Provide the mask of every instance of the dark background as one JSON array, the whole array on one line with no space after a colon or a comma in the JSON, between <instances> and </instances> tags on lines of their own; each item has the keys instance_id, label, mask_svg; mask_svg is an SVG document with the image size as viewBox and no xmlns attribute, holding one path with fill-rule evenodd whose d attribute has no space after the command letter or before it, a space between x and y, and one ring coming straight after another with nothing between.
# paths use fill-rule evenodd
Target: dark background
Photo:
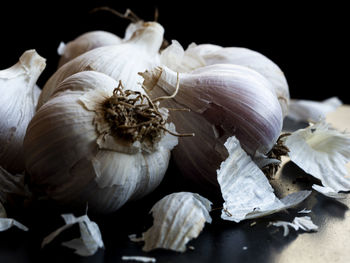
<instances>
[{"instance_id":1,"label":"dark background","mask_svg":"<svg viewBox=\"0 0 350 263\"><path fill-rule=\"evenodd\" d=\"M176 39L185 47L192 42L201 43L212 43L224 46L237 46L250 48L264 54L276 63L284 72L290 87L291 97L296 98L321 100L331 96L337 96L345 103L350 103L350 98L346 96L347 88L345 76L349 74L346 64L348 53L345 48L348 29L344 6L327 2L314 4L297 3L293 1L275 4L258 4L252 1L227 1L223 2L217 1L193 2L187 1L71 1L62 0L41 2L29 1L12 1L6 4L2 3L0 9L1 39L0 68L6 68L15 63L20 55L27 49L35 48L39 54L47 59L47 67L38 82L41 87L56 68L58 57L56 51L60 41L66 42L87 31L100 29L112 32L122 37L129 22L107 12L89 13L93 8L106 5L123 13L129 7L139 16L145 20L153 20L155 7L159 10L159 21L165 28L165 38L169 40Z\"/></svg>"}]
</instances>

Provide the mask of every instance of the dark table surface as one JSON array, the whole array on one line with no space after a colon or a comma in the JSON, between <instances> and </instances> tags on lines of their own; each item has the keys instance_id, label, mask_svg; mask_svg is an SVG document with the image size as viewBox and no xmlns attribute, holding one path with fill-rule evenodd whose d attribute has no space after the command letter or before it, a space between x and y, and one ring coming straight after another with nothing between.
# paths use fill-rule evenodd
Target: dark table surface
<instances>
[{"instance_id":1,"label":"dark table surface","mask_svg":"<svg viewBox=\"0 0 350 263\"><path fill-rule=\"evenodd\" d=\"M169 171L161 185L154 193L139 201L128 204L113 214L106 216L93 215L88 213L89 217L99 225L105 245L105 249L99 249L95 255L88 257L82 257L74 254L72 250L62 246L62 242L79 236L79 228L75 226L64 232L45 248L41 248L41 243L44 237L64 224L60 214L72 212L64 208L58 207L49 201L40 201L29 205L23 210L9 209L8 214L29 227L29 232L24 232L16 228L0 233L0 262L109 262L128 262L122 260L121 256L146 256L156 258L157 262L282 262L350 262L350 250L348 246L350 239L350 217L348 212L350 203L350 196L340 201L327 198L315 192L306 200L298 206L285 212L279 213L258 219L244 221L240 223L224 221L220 219L220 209L210 212L213 219L212 224L206 224L204 229L197 239L192 240L187 244L195 247L183 253L163 250L156 250L148 253L142 252L142 243L136 243L129 240L128 235L133 234L140 234L148 229L152 223L152 217L148 212L154 203L160 199L166 194L176 191L190 190L183 188L183 180L178 175L176 168L171 162ZM278 198L298 190L309 189L315 181L292 163L285 159L283 167L271 182ZM308 215L319 228L317 232L308 233L291 229L288 236L283 237L283 229L272 226L268 226L271 221L281 220L292 221L294 217ZM349 128L350 124L346 119L350 111L350 107L343 107L331 115L329 121L333 122L337 128ZM311 210L311 214L301 214L297 212L305 208ZM214 207L219 207L223 204L219 200L214 203ZM85 211L81 212L75 216L83 215Z\"/></svg>"}]
</instances>

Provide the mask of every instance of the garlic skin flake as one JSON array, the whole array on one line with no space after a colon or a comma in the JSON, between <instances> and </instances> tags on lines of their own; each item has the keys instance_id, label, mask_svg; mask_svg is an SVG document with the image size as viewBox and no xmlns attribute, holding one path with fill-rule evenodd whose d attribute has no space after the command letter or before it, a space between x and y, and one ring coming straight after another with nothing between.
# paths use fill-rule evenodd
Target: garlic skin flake
<instances>
[{"instance_id":1,"label":"garlic skin flake","mask_svg":"<svg viewBox=\"0 0 350 263\"><path fill-rule=\"evenodd\" d=\"M145 93L139 84L143 79L137 73L153 67L159 65L159 52L163 39L164 30L162 26L155 22L145 22L138 27L129 40L125 41L121 44L99 47L86 52L65 64L54 73L46 83L39 98L37 109L39 109L50 97L53 94L59 83L68 77L78 72L85 71L97 71L105 74L118 81L122 81L126 89Z\"/></svg>"},{"instance_id":2,"label":"garlic skin flake","mask_svg":"<svg viewBox=\"0 0 350 263\"><path fill-rule=\"evenodd\" d=\"M211 223L212 220L209 214L211 207L211 202L205 198L197 194L188 192L181 192L168 195L163 198L154 205L151 210L154 219L153 226L142 234L145 244L142 251L150 251L154 249L160 248L173 250L179 252L186 252L186 244L192 239L198 237L203 228L205 223Z\"/></svg>"},{"instance_id":3,"label":"garlic skin flake","mask_svg":"<svg viewBox=\"0 0 350 263\"><path fill-rule=\"evenodd\" d=\"M7 69L0 71L0 89L1 93L0 124L0 166L12 173L20 173L24 171L24 166L22 146L23 140L27 126L34 114L40 90L36 85L37 80L44 69L46 64L44 59L34 50L28 50L23 53L18 62L13 66Z\"/></svg>"},{"instance_id":4,"label":"garlic skin flake","mask_svg":"<svg viewBox=\"0 0 350 263\"><path fill-rule=\"evenodd\" d=\"M113 128L113 124L107 121L104 117L107 110L101 106L112 96L114 90L118 85L117 81L102 73L90 71L84 71L73 75L63 81L58 87L52 98L38 110L28 127L24 143L26 168L33 184L41 187L49 197L65 205L83 207L88 203L90 210L99 213L109 213L115 211L128 201L143 197L155 189L160 183L167 169L170 157L170 151L177 143L177 138L163 131L158 134L157 141L152 144L147 140L131 142L115 134ZM167 124L168 130L175 130L173 125ZM165 110L163 118L167 118Z\"/></svg>"},{"instance_id":5,"label":"garlic skin flake","mask_svg":"<svg viewBox=\"0 0 350 263\"><path fill-rule=\"evenodd\" d=\"M326 118L326 114L331 112L335 110L343 104L337 97L332 97L321 102L307 100L298 100L294 99L290 100L289 111L287 116L291 119L297 121L318 122Z\"/></svg>"},{"instance_id":6,"label":"garlic skin flake","mask_svg":"<svg viewBox=\"0 0 350 263\"><path fill-rule=\"evenodd\" d=\"M274 63L271 59L256 51L245 48L237 47L222 47L217 45L207 44L203 44L197 45L193 42L185 51L177 41L174 41L170 46L162 52L162 61L164 65L174 70L174 71L187 72L199 67L207 65L222 64L233 64L247 67L263 75L266 79L270 81L280 104L284 118L287 114L290 97L288 84L284 74L278 65ZM173 59L174 55L178 58Z\"/></svg>"},{"instance_id":7,"label":"garlic skin flake","mask_svg":"<svg viewBox=\"0 0 350 263\"><path fill-rule=\"evenodd\" d=\"M192 132L196 135L191 138L179 138L179 144L172 152L174 159L180 169L182 174L196 182L215 185L217 186L216 171L220 164L227 156L227 151L224 145L227 138L235 134L240 141L244 149L252 156L266 153L272 148L279 136L282 129L282 111L269 81L257 72L242 66L218 64L199 68L191 72L179 74L179 89L175 97L170 100L162 101L161 104L168 108L188 109L191 111L177 111L170 115L170 119L175 125L179 132ZM147 88L153 98L170 95L174 93L177 82L177 73L166 67L157 67L153 69L140 74L145 78L143 85Z\"/></svg>"},{"instance_id":8,"label":"garlic skin flake","mask_svg":"<svg viewBox=\"0 0 350 263\"><path fill-rule=\"evenodd\" d=\"M323 195L326 189L328 193L331 189L335 193L342 191L350 191L350 178L345 166L350 160L350 139L349 134L340 132L334 129L328 124L323 121L302 129L300 129L292 133L291 135L284 138L284 144L290 149L289 156L292 162L293 162L307 173L320 180L322 185L327 188L320 191ZM321 189L318 185L318 187L312 187L317 191Z\"/></svg>"},{"instance_id":9,"label":"garlic skin flake","mask_svg":"<svg viewBox=\"0 0 350 263\"><path fill-rule=\"evenodd\" d=\"M63 246L70 248L75 249L75 253L81 256L90 256L96 253L99 248L104 248L104 244L102 238L101 233L98 226L95 222L91 221L87 215L76 217L72 214L62 214L62 218L64 219L65 225L59 228L44 238L41 247L43 247L50 243L57 236L65 230L71 227L78 222L80 230L81 237L62 243Z\"/></svg>"},{"instance_id":10,"label":"garlic skin flake","mask_svg":"<svg viewBox=\"0 0 350 263\"><path fill-rule=\"evenodd\" d=\"M283 235L284 237L288 235L289 233L289 227L293 228L296 232L297 231L300 229L301 229L308 232L313 231L318 231L318 226L313 223L310 217L306 216L302 217L296 217L294 218L292 223L285 221L277 221L270 224L277 227L283 227L284 231Z\"/></svg>"},{"instance_id":11,"label":"garlic skin flake","mask_svg":"<svg viewBox=\"0 0 350 263\"><path fill-rule=\"evenodd\" d=\"M257 218L271 214L296 206L308 197L312 191L301 191L290 194L280 200L275 196L274 191L264 174L245 152L240 146L239 141L233 136L226 140L225 146L228 150L229 156L221 165L217 172L217 176L224 202L221 218L225 220L233 221L237 223L243 220Z\"/></svg>"},{"instance_id":12,"label":"garlic skin flake","mask_svg":"<svg viewBox=\"0 0 350 263\"><path fill-rule=\"evenodd\" d=\"M20 229L24 231L28 231L28 228L14 219L10 218L7 218L6 210L5 209L2 204L2 202L0 202L0 232L5 231L12 227L13 226L15 226Z\"/></svg>"},{"instance_id":13,"label":"garlic skin flake","mask_svg":"<svg viewBox=\"0 0 350 263\"><path fill-rule=\"evenodd\" d=\"M122 39L114 34L109 32L100 30L95 31L87 32L79 36L75 39L65 44L62 41L58 49L58 53L60 56L58 68L62 66L69 61L82 54L93 49L104 46L116 45L121 43Z\"/></svg>"}]
</instances>

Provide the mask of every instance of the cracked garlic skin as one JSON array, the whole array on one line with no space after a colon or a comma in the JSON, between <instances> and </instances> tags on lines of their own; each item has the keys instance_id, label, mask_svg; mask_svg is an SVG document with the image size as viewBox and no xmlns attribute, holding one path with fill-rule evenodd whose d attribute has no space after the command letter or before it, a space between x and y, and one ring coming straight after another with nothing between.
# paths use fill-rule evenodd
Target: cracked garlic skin
<instances>
[{"instance_id":1,"label":"cracked garlic skin","mask_svg":"<svg viewBox=\"0 0 350 263\"><path fill-rule=\"evenodd\" d=\"M77 57L64 65L54 73L44 86L38 102L38 109L48 100L57 87L59 83L69 76L78 72L85 71L96 71L104 73L118 81L121 80L126 88L129 89L144 92L139 83L144 80L137 73L153 67L159 64L159 50L163 41L164 28L156 22L144 22L136 28L129 40L126 41L121 44L96 48Z\"/></svg>"},{"instance_id":2,"label":"cracked garlic skin","mask_svg":"<svg viewBox=\"0 0 350 263\"><path fill-rule=\"evenodd\" d=\"M155 140L150 142L146 136L132 142L129 138L119 136L111 121L112 117L106 114L111 111L105 108L106 102L112 106L119 105L117 99L111 99L115 88L118 87L118 82L105 74L91 71L86 71L74 74L63 81L57 88L51 99L38 110L29 125L27 131L24 142L25 164L32 183L42 190L51 198L65 205L76 207L89 207L89 211L94 211L98 213L107 213L115 211L129 200L140 198L154 190L160 183L167 168L170 156L170 151L177 143L177 138L163 131L156 133ZM165 120L168 112L162 110Z\"/></svg>"},{"instance_id":3,"label":"cracked garlic skin","mask_svg":"<svg viewBox=\"0 0 350 263\"><path fill-rule=\"evenodd\" d=\"M22 148L23 140L27 126L34 114L40 91L36 83L37 80L46 66L45 59L40 56L35 50L27 50L22 55L17 63L13 66L7 69L0 71L0 89L1 93L0 122L0 166L12 173L20 173L24 171L24 164Z\"/></svg>"},{"instance_id":4,"label":"cracked garlic skin","mask_svg":"<svg viewBox=\"0 0 350 263\"><path fill-rule=\"evenodd\" d=\"M93 49L104 46L116 45L121 43L122 39L114 34L105 31L97 30L98 31L93 31L85 33L79 36L75 39L69 42L65 45L60 45L61 48L57 49L60 56L58 68L62 66L69 61L82 54Z\"/></svg>"},{"instance_id":5,"label":"cracked garlic skin","mask_svg":"<svg viewBox=\"0 0 350 263\"><path fill-rule=\"evenodd\" d=\"M221 162L226 159L228 154L224 144L227 138L234 135L239 139L243 148L249 155L253 156L266 153L272 148L279 136L282 128L282 113L281 108L269 81L260 74L246 67L235 65L222 65L218 64L200 68L189 73L179 73L180 84L178 92L174 99L164 101L162 105L168 108L180 108L190 109L190 112L184 111L177 111L170 115L170 119L175 125L178 132L192 132L196 135L192 138L179 138L179 145L172 151L174 160L184 176L196 182L217 185L217 178L216 171L219 167ZM158 67L140 74L146 79L143 84L149 90L152 97L157 97L172 94L176 86L177 73L166 67Z\"/></svg>"}]
</instances>

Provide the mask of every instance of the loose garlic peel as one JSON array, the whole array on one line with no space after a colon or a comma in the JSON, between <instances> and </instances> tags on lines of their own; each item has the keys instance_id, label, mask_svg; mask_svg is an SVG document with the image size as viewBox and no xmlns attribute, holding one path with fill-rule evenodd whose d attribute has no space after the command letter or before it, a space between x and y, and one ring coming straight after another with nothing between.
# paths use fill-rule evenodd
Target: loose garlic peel
<instances>
[{"instance_id":1,"label":"loose garlic peel","mask_svg":"<svg viewBox=\"0 0 350 263\"><path fill-rule=\"evenodd\" d=\"M205 66L219 64L231 64L244 66L256 71L265 77L270 82L275 92L281 107L284 118L287 114L290 97L288 83L281 69L272 60L258 52L246 48L234 47L222 47L217 45L205 44L197 45L193 43L185 50L182 47L177 41L173 41L171 45L161 52L161 60L164 65L175 71L186 72Z\"/></svg>"},{"instance_id":2,"label":"loose garlic peel","mask_svg":"<svg viewBox=\"0 0 350 263\"><path fill-rule=\"evenodd\" d=\"M34 184L43 187L47 195L56 200L69 205L84 206L88 203L90 210L102 213L108 213L116 210L129 200L142 197L152 191L158 186L164 175L167 168L170 156L170 151L177 143L177 138L165 132L161 133L155 144L150 147L149 142L135 141L135 142L115 137L108 121L102 118L100 112L105 101L113 95L113 91L119 83L101 72L85 71L73 75L65 80L57 87L56 92L50 100L37 111L28 128L24 143L27 170ZM168 129L174 129L173 125L167 124ZM93 197L90 192L94 192Z\"/></svg>"},{"instance_id":3,"label":"loose garlic peel","mask_svg":"<svg viewBox=\"0 0 350 263\"><path fill-rule=\"evenodd\" d=\"M274 191L266 177L241 147L239 141L234 137L229 137L225 143L229 156L225 161L221 163L220 167L217 171L217 177L225 203L224 203L221 217L225 220L233 221L238 223L243 220L257 218L271 214L296 206L308 197L312 191L301 191L290 194L280 200L275 196Z\"/></svg>"},{"instance_id":4,"label":"loose garlic peel","mask_svg":"<svg viewBox=\"0 0 350 263\"><path fill-rule=\"evenodd\" d=\"M174 159L185 176L196 181L204 181L217 185L216 170L220 164L227 156L227 151L224 144L228 137L234 135L238 137L246 151L254 157L258 153L267 153L273 146L281 132L282 126L282 112L276 97L269 85L271 84L260 74L245 67L234 65L213 65L198 69L192 72L179 74L180 84L179 90L174 99L161 102L166 108L181 108L190 109L190 112L177 112L170 116L170 120L175 124L178 131L194 132L195 136L190 139L180 139L179 145L174 149L173 154ZM158 67L140 74L144 77L143 86L149 90L153 98L171 94L174 92L177 81L177 74L173 71L166 67Z\"/></svg>"},{"instance_id":5,"label":"loose garlic peel","mask_svg":"<svg viewBox=\"0 0 350 263\"><path fill-rule=\"evenodd\" d=\"M320 180L323 186L313 186L314 189L328 196L332 195L336 197L342 197L336 194L340 191L350 191L350 178L345 166L350 160L350 138L348 133L343 133L333 129L330 125L323 121L296 131L289 136L284 138L284 143L290 149L289 156L292 161L307 173Z\"/></svg>"},{"instance_id":6,"label":"loose garlic peel","mask_svg":"<svg viewBox=\"0 0 350 263\"><path fill-rule=\"evenodd\" d=\"M154 219L152 227L142 234L142 239L145 243L143 249L145 251L150 251L158 248L174 250L180 252L186 252L186 244L193 238L197 238L203 228L205 223L211 223L212 220L209 214L211 207L211 202L200 195L188 192L180 192L168 195L163 198L154 205L151 210Z\"/></svg>"},{"instance_id":7,"label":"loose garlic peel","mask_svg":"<svg viewBox=\"0 0 350 263\"><path fill-rule=\"evenodd\" d=\"M159 65L159 50L162 43L164 30L162 26L155 22L144 22L133 33L131 38L121 44L96 48L85 53L68 62L57 70L50 78L45 85L39 99L37 109L39 109L50 97L53 94L59 83L68 77L78 72L85 71L96 71L104 73L117 81L121 80L126 89L145 93L139 84L143 79L136 73L142 72L149 68Z\"/></svg>"},{"instance_id":8,"label":"loose garlic peel","mask_svg":"<svg viewBox=\"0 0 350 263\"><path fill-rule=\"evenodd\" d=\"M0 151L0 165L12 173L23 172L24 168L22 145L27 126L34 114L40 90L36 85L37 80L41 74L45 67L45 59L40 56L35 50L29 50L24 52L15 65L7 69L0 71L0 86L1 96L0 100L1 104L0 113L0 142L1 146Z\"/></svg>"}]
</instances>

